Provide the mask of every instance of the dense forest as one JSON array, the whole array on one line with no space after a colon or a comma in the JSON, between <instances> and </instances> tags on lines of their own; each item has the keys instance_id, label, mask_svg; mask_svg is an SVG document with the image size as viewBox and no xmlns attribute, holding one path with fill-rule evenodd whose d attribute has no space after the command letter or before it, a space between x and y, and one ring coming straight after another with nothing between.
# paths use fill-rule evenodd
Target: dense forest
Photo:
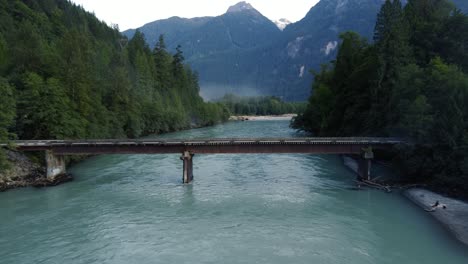
<instances>
[{"instance_id":1,"label":"dense forest","mask_svg":"<svg viewBox=\"0 0 468 264\"><path fill-rule=\"evenodd\" d=\"M199 95L198 76L185 63L180 46L173 55L166 50L164 38L160 38L152 51L146 43L144 36L138 31L130 41L121 35L116 26L112 28L100 21L93 15L66 0L0 0L0 141L16 138L23 139L57 139L138 137L146 134L173 131L191 127L213 124L228 118L230 112L223 106L216 103L205 103ZM5 164L4 154L0 151L0 166Z\"/></svg>"},{"instance_id":2,"label":"dense forest","mask_svg":"<svg viewBox=\"0 0 468 264\"><path fill-rule=\"evenodd\" d=\"M273 96L266 96L244 97L238 96L231 94L227 94L219 100L217 101L226 106L230 113L237 115L278 115L303 112L305 110L306 104L305 102L285 102L278 98Z\"/></svg>"},{"instance_id":3,"label":"dense forest","mask_svg":"<svg viewBox=\"0 0 468 264\"><path fill-rule=\"evenodd\" d=\"M341 43L336 60L329 65L324 65L320 71L315 73L315 81L307 109L292 122L292 127L299 128L319 136L390 136L408 139L412 144L400 147L395 163L409 180L428 183L442 191L467 196L468 186L468 17L453 6L449 0L409 0L406 6L402 7L400 0L387 0L378 14L373 43L369 43L357 34L350 32L341 34Z\"/></svg>"}]
</instances>

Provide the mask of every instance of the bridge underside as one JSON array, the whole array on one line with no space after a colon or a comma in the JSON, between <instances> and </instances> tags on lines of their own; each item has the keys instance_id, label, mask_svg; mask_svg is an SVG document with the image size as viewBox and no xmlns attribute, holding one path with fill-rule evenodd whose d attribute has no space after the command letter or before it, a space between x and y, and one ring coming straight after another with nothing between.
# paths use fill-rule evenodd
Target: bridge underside
<instances>
[{"instance_id":1,"label":"bridge underside","mask_svg":"<svg viewBox=\"0 0 468 264\"><path fill-rule=\"evenodd\" d=\"M235 146L225 146L221 147L213 146L200 146L196 148L184 148L176 147L166 148L150 147L142 149L129 146L116 148L93 148L85 147L63 148L54 148L54 151L46 150L47 172L47 178L52 179L60 173L65 173L65 165L63 157L66 155L87 154L165 154L183 153L180 158L183 162L183 183L189 183L193 181L193 157L195 153L200 154L274 154L298 153L333 154L353 154L358 155L362 158L358 162L358 178L370 180L370 176L371 158L366 158L362 147L357 145L353 146L330 146L326 147L320 146L298 146L294 147L288 146L277 146L272 145L268 146L257 146L248 148Z\"/></svg>"},{"instance_id":2,"label":"bridge underside","mask_svg":"<svg viewBox=\"0 0 468 264\"><path fill-rule=\"evenodd\" d=\"M53 147L53 152L58 155L97 154L159 154L182 153L186 151L197 154L270 154L302 153L321 154L361 154L363 146L359 145L275 145L225 145L203 146L135 146L130 145L124 146L87 146L57 147Z\"/></svg>"}]
</instances>

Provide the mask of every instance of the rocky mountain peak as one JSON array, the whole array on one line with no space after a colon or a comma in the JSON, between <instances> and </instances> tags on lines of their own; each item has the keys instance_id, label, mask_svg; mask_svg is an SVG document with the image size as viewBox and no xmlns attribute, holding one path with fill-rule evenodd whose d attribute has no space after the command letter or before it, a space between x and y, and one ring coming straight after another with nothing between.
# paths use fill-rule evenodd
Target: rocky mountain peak
<instances>
[{"instance_id":1,"label":"rocky mountain peak","mask_svg":"<svg viewBox=\"0 0 468 264\"><path fill-rule=\"evenodd\" d=\"M227 11L227 13L241 12L247 10L255 10L255 8L250 4L244 1L242 1L232 6L231 5Z\"/></svg>"}]
</instances>

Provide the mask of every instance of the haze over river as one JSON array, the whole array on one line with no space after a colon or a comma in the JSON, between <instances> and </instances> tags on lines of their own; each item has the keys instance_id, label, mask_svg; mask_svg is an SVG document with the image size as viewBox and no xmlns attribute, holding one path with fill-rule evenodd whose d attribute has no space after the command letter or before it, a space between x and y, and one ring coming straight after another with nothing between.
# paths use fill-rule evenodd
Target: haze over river
<instances>
[{"instance_id":1,"label":"haze over river","mask_svg":"<svg viewBox=\"0 0 468 264\"><path fill-rule=\"evenodd\" d=\"M29 188L0 193L0 263L55 263L59 264L98 263L305 263L385 263L468 264L468 250L448 234L428 213L417 207L396 192L390 194L372 190L353 190L355 175L343 166L340 157L331 155L231 155L195 155L194 160L194 182L189 185L181 185L182 163L177 155L105 155L93 157L70 168L76 181L52 188L40 189ZM254 121L250 122L234 122L212 127L174 133L162 136L166 138L275 137L292 137L297 135L288 125L288 121ZM375 174L384 173L383 169L377 168Z\"/></svg>"}]
</instances>

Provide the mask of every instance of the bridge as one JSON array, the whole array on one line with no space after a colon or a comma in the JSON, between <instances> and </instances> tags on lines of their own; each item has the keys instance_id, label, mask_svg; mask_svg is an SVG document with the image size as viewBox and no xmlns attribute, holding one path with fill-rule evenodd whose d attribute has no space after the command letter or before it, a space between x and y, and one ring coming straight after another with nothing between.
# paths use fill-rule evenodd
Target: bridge
<instances>
[{"instance_id":1,"label":"bridge","mask_svg":"<svg viewBox=\"0 0 468 264\"><path fill-rule=\"evenodd\" d=\"M198 154L251 154L258 153L267 154L282 153L327 154L352 154L360 156L359 165L359 176L366 179L370 179L370 169L373 156L373 149L389 149L404 142L393 138L355 138L240 138L206 139L133 139L118 140L114 139L106 140L39 140L17 141L11 143L20 151L46 151L47 179L54 179L57 175L65 173L66 169L64 156L69 155L123 154L157 154L180 153L183 164L183 183L190 183L193 179L193 155ZM0 144L0 147L8 147L8 144Z\"/></svg>"}]
</instances>

